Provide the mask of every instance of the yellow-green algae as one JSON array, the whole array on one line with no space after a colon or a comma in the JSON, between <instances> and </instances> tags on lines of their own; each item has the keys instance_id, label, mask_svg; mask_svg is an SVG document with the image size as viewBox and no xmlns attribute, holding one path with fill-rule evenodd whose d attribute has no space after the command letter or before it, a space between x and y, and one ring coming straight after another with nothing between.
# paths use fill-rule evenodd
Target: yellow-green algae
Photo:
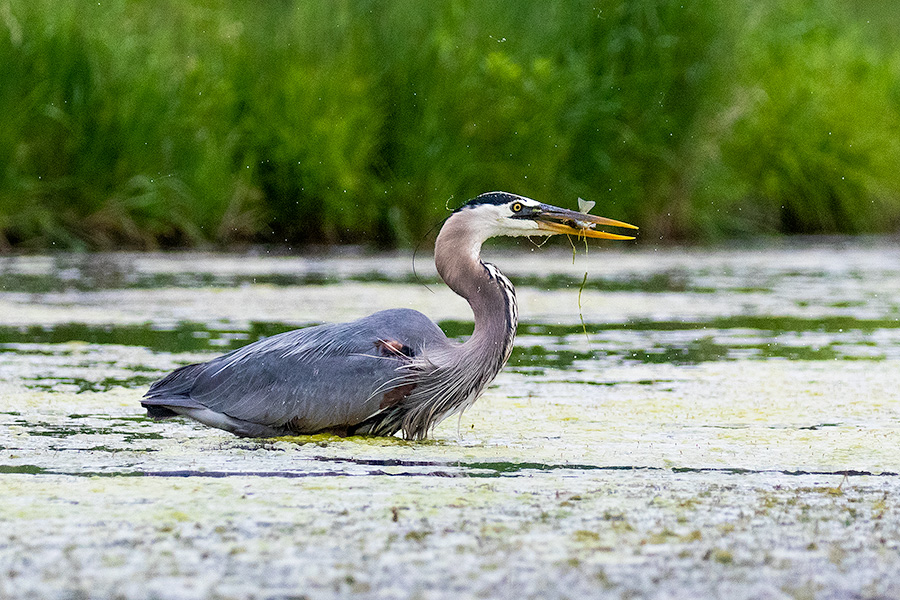
<instances>
[{"instance_id":1,"label":"yellow-green algae","mask_svg":"<svg viewBox=\"0 0 900 600\"><path fill-rule=\"evenodd\" d=\"M747 251L593 252L574 266L565 255L501 256L496 262L515 278L553 269L579 277L586 271L609 278L677 272L686 292L583 292L583 308L593 354L580 331L576 290L520 287L521 313L536 328L518 341L547 351L508 369L462 418L445 421L429 442L321 436L246 441L187 421L152 422L141 417L139 375L154 376L183 363L206 358L216 348L175 354L121 343L5 343L0 364L0 598L318 598L821 597L900 597L900 450L900 345L895 335L900 272L897 249L878 245ZM469 320L466 303L410 284L351 282L326 287L250 285L237 289L117 289L45 293L0 292L0 325L25 326L78 322L113 327L131 323L167 328L183 322L240 328L255 320L283 323L333 320L408 301L439 319ZM189 255L109 255L103 259L142 272L278 273L336 269L341 277L378 270L402 279L409 259L302 259ZM741 337L755 344L797 344L814 349L841 341L837 356L858 352L859 360L798 360L798 355L743 352ZM686 347L705 336L729 351L694 361L642 360L627 353ZM0 259L5 269L52 276L60 262L47 256ZM806 319L793 333L766 332L759 323ZM844 333L836 317L882 324ZM719 323L715 329L677 328L678 321ZM592 329L597 323L624 323L621 329ZM559 322L575 331L554 334Z\"/></svg>"}]
</instances>

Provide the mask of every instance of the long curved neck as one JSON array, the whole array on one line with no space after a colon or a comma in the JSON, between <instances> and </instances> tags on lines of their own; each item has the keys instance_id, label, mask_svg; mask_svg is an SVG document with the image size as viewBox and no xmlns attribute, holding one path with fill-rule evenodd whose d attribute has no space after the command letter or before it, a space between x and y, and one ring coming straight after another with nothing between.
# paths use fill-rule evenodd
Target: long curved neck
<instances>
[{"instance_id":1,"label":"long curved neck","mask_svg":"<svg viewBox=\"0 0 900 600\"><path fill-rule=\"evenodd\" d=\"M494 378L509 358L517 324L517 312L514 289L509 281L494 267L480 261L481 244L497 229L481 218L476 220L465 210L450 216L442 228L435 245L435 263L440 275L450 288L467 300L474 313L475 328L471 337L463 344L438 344L426 349L423 357L410 363L408 378L400 377L401 384L411 385L408 394L397 407L398 411L387 415L380 431L393 432L401 428L407 438L421 439L438 423L449 415L462 411L474 401Z\"/></svg>"},{"instance_id":2,"label":"long curved neck","mask_svg":"<svg viewBox=\"0 0 900 600\"><path fill-rule=\"evenodd\" d=\"M464 213L454 213L445 223L438 236L435 247L435 263L439 274L452 290L467 300L474 314L474 333L459 349L472 364L477 364L492 372L490 378L505 364L511 350L517 324L517 309L514 287L494 266L482 262L480 258L481 245L487 237L483 231L467 222L468 216Z\"/></svg>"}]
</instances>

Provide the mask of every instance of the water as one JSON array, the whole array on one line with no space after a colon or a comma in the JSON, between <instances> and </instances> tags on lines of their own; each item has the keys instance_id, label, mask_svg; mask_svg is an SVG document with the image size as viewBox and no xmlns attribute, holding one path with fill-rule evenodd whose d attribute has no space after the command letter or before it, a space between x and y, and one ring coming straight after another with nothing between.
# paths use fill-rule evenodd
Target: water
<instances>
[{"instance_id":1,"label":"water","mask_svg":"<svg viewBox=\"0 0 900 600\"><path fill-rule=\"evenodd\" d=\"M170 370L294 327L353 318L391 306L415 307L437 320L449 335L462 339L472 330L468 306L440 284L426 256L413 267L409 255L331 255L309 258L191 253L28 256L0 258L0 598L361 597L703 597L890 597L900 595L898 490L900 479L900 250L881 240L849 240L748 249L671 249L625 252L611 244L577 256L558 248L484 251L517 285L522 321L510 364L463 418L445 421L428 442L319 436L249 441L187 421L152 422L137 404L149 383Z\"/></svg>"}]
</instances>

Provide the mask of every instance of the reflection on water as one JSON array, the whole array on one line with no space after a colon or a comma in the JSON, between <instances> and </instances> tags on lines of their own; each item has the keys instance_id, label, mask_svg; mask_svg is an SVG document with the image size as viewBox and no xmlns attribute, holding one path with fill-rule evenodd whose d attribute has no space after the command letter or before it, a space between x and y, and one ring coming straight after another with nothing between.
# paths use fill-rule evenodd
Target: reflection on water
<instances>
[{"instance_id":1,"label":"reflection on water","mask_svg":"<svg viewBox=\"0 0 900 600\"><path fill-rule=\"evenodd\" d=\"M549 375L564 379L568 373L631 362L654 364L690 365L718 361L783 359L790 360L881 360L900 357L900 321L893 319L869 320L840 317L817 319L754 316L720 318L705 322L639 321L587 324L587 338L580 326L522 323L507 369L525 375ZM156 366L132 363L113 374L103 369L118 361L98 356L93 364L90 351L108 346L135 346L158 353L200 355L197 360L234 349L263 338L295 328L292 324L272 322L250 322L245 329L229 323L182 322L163 325L92 325L73 323L50 326L0 326L0 354L11 364L17 364L22 384L34 389L76 392L108 390L113 387L145 387L163 373ZM449 336L462 342L472 330L471 322L447 321L439 324Z\"/></svg>"},{"instance_id":2,"label":"reflection on water","mask_svg":"<svg viewBox=\"0 0 900 600\"><path fill-rule=\"evenodd\" d=\"M173 272L145 271L124 255L83 255L61 256L34 269L23 269L14 262L6 261L0 264L0 290L9 292L47 293L69 291L91 291L127 289L233 287L252 285L266 285L279 287L337 285L346 282L440 285L440 279L434 274L422 275L393 268L378 270L379 260L371 260L367 271L355 270L348 272L332 269L330 262L304 264L292 272L251 272L205 271L202 262L196 264L194 270ZM684 292L713 293L715 288L695 285L691 282L690 273L681 269L649 274L632 273L617 277L592 276L586 279L569 273L519 274L516 284L543 289L588 289L606 291L632 291L649 293L670 292Z\"/></svg>"},{"instance_id":3,"label":"reflection on water","mask_svg":"<svg viewBox=\"0 0 900 600\"><path fill-rule=\"evenodd\" d=\"M507 369L513 373L572 381L574 373L630 364L691 365L718 361L771 360L809 361L894 359L900 357L900 320L896 294L900 265L890 262L888 249L857 249L844 269L835 266L847 252L845 248L811 249L776 251L767 262L744 262L732 253L704 253L701 260L663 259L654 254L620 256L621 270L589 274L583 292L600 291L606 299L627 292L640 304L640 294L682 296L710 308L705 319L693 314L680 319L645 316L607 322L586 313L584 326L570 317L556 322L542 322L523 310L516 344ZM366 282L402 286L412 283L439 283L433 272L415 275L407 258L295 259L288 257L262 258L192 255L87 254L0 259L0 294L33 305L63 306L109 302L110 297L95 298L94 292L140 289L159 294L159 304L166 303L166 290L185 288L231 288L244 286L248 289L330 287ZM62 392L105 391L115 387L143 388L171 366L202 359L305 324L221 318L195 312L196 320L152 319L144 323L34 322L0 326L0 353L7 363L1 376L18 379L26 388ZM513 256L511 274L523 296L535 298L565 289L574 294L583 282L568 257L559 256L530 270ZM472 332L471 321L445 318L439 323L449 337L462 341ZM790 297L795 308L807 309L810 315L765 311L767 296ZM120 360L121 348L148 349L153 364ZM733 309L748 295L758 299L736 315ZM172 356L170 361L155 360L161 353Z\"/></svg>"},{"instance_id":4,"label":"reflection on water","mask_svg":"<svg viewBox=\"0 0 900 600\"><path fill-rule=\"evenodd\" d=\"M0 535L1 598L68 598L84 589L112 590L126 597L224 596L297 597L296 573L321 597L427 596L478 596L527 576L539 598L548 572L554 589L571 590L572 574L591 580L589 596L628 596L631 582L709 579L709 588L733 597L855 597L862 588L874 597L898 597L896 539L900 485L900 252L894 244L864 241L770 249L672 249L631 252L596 250L588 257L524 249L492 260L518 285L522 321L511 360L479 401L460 418L444 421L427 441L316 435L251 441L183 419L157 423L146 418L138 403L149 382L179 365L201 360L287 329L357 316L391 306L412 306L435 318L450 337L462 340L472 331L469 307L442 287L427 268L414 277L409 256L277 257L185 253L0 257ZM385 565L408 567L416 576L368 583ZM243 587L208 587L235 572ZM260 587L243 572L269 576ZM449 571L466 584L443 585ZM687 588L680 597L706 597ZM588 271L580 305L577 290Z\"/></svg>"},{"instance_id":5,"label":"reflection on water","mask_svg":"<svg viewBox=\"0 0 900 600\"><path fill-rule=\"evenodd\" d=\"M770 431L819 432L824 423L836 423L839 429L880 418L876 410L846 403L846 391L829 397L828 389L854 389L853 377L876 399L888 383L868 377L872 367L900 359L900 254L889 245L782 248L744 253L730 250L617 253L597 252L572 264L571 253L501 254L496 261L518 285L522 321L509 364L465 421L484 447L522 448L508 457L514 464L544 453L563 452L602 433L611 452L631 435L672 437L670 426L696 437L698 429L741 432L745 439L758 423ZM137 401L150 382L179 365L200 361L277 333L331 319L345 302L358 314L409 302L430 314L437 308L439 324L449 337L463 342L473 329L465 303L441 311L453 299L440 283L427 290L421 282L437 283L434 271L412 272L409 256L301 258L188 254L68 255L0 258L0 306L20 308L0 314L0 385L18 391L2 422L22 432L87 452L157 451L167 432L222 436L192 423L145 422ZM442 425L436 440L456 439L434 452L466 446L462 422ZM756 468L709 455L683 468ZM664 453L612 461L633 466L658 466ZM579 315L577 295L586 270L589 274L582 292L583 313ZM667 424L654 435L646 420L656 418ZM837 406L829 416L815 413L829 403ZM781 405L783 399L801 403L803 410ZM284 317L292 300L303 309ZM47 403L65 407L43 414ZM40 394L37 409L26 394ZM625 437L613 443L610 429Z\"/></svg>"}]
</instances>

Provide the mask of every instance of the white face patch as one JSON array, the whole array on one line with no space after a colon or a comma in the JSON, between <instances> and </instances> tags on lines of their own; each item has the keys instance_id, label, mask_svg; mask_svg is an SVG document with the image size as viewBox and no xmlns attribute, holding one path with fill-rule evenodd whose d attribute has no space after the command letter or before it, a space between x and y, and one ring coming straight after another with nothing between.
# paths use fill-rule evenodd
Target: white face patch
<instances>
[{"instance_id":1,"label":"white face patch","mask_svg":"<svg viewBox=\"0 0 900 600\"><path fill-rule=\"evenodd\" d=\"M486 204L473 207L460 212L466 220L468 228L477 236L479 244L490 237L501 236L515 236L534 235L538 233L537 223L530 219L514 219L513 203L498 205ZM523 201L523 206L527 206Z\"/></svg>"},{"instance_id":2,"label":"white face patch","mask_svg":"<svg viewBox=\"0 0 900 600\"><path fill-rule=\"evenodd\" d=\"M517 214L524 211L527 212L531 209L539 207L540 203L527 198L521 197L500 207L504 209L504 217L499 225L498 232L493 235L518 236L525 236L542 235L542 231L534 220L529 218L516 218Z\"/></svg>"},{"instance_id":3,"label":"white face patch","mask_svg":"<svg viewBox=\"0 0 900 600\"><path fill-rule=\"evenodd\" d=\"M518 211L513 210L517 205L521 205L520 212L522 208L526 209L539 207L540 203L530 199L526 198L522 198L503 205L507 210L507 217L513 217Z\"/></svg>"},{"instance_id":4,"label":"white face patch","mask_svg":"<svg viewBox=\"0 0 900 600\"><path fill-rule=\"evenodd\" d=\"M529 218L516 218L517 214L523 212L528 213L531 209L540 207L541 203L525 197L508 194L510 201L500 204L487 203L466 207L456 213L457 217L465 221L467 230L472 234L471 240L479 249L482 242L489 238L497 236L537 236L550 234L545 230L540 228L534 220Z\"/></svg>"}]
</instances>

